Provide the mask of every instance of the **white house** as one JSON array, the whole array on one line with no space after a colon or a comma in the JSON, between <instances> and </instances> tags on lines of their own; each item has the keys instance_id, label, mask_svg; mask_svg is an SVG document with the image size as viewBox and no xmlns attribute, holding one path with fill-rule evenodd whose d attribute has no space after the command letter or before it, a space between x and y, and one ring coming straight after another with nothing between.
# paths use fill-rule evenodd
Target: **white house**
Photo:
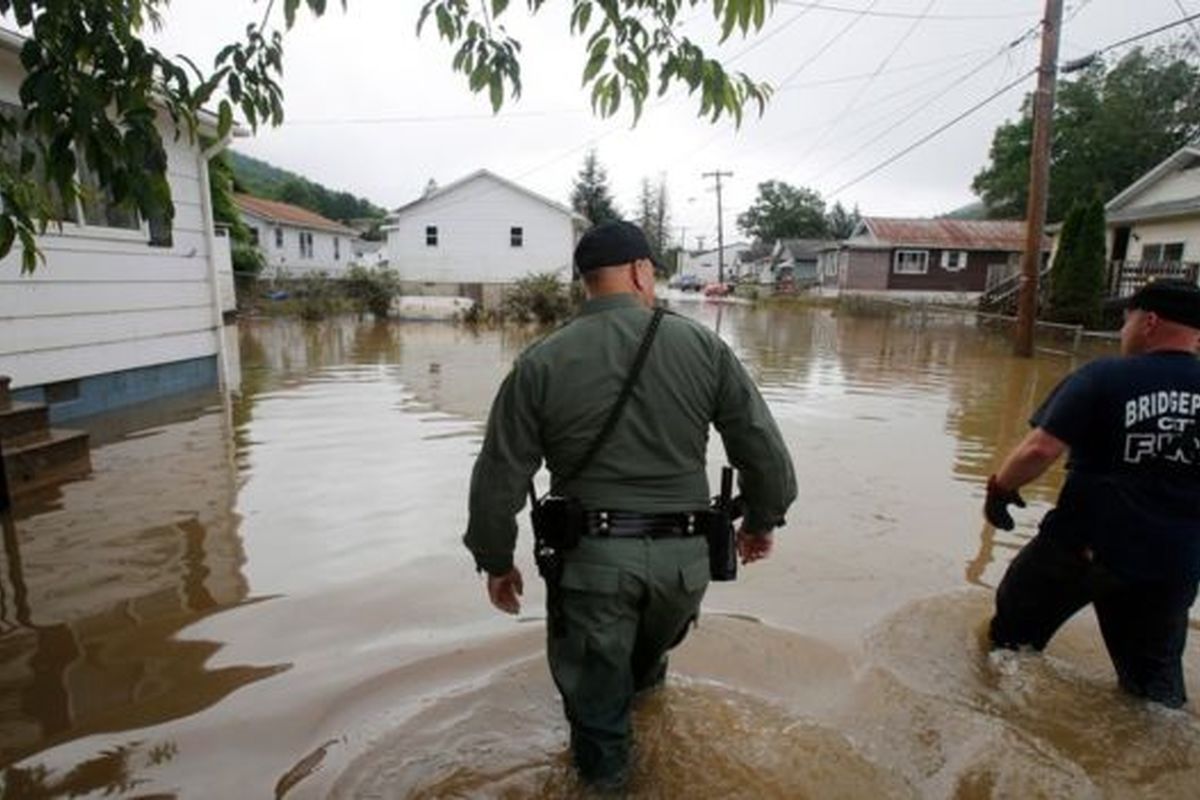
<instances>
[{"instance_id":1,"label":"white house","mask_svg":"<svg viewBox=\"0 0 1200 800\"><path fill-rule=\"evenodd\" d=\"M133 213L106 202L104 192L95 192L89 201L64 209L60 228L53 225L38 241L45 258L32 275L22 276L19 244L0 263L0 375L10 376L15 400L49 403L51 421L71 419L181 391L214 386L232 376L223 339L223 314L234 307L228 240L215 229L208 182L208 159L228 143L223 140L205 150L186 136L177 137L165 113L160 115L175 216L170 238ZM18 90L24 75L18 56L25 38L0 29L0 114L21 115ZM204 117L205 134L215 137L215 118ZM80 177L84 186L96 183L85 174Z\"/></svg>"},{"instance_id":2,"label":"white house","mask_svg":"<svg viewBox=\"0 0 1200 800\"><path fill-rule=\"evenodd\" d=\"M1106 218L1109 235L1109 254L1115 270L1113 288L1117 290L1124 283L1137 284L1145 275L1156 274L1190 275L1194 280L1200 264L1200 140L1182 148L1132 184L1106 204ZM1130 281L1122 281L1121 273L1129 275Z\"/></svg>"},{"instance_id":3,"label":"white house","mask_svg":"<svg viewBox=\"0 0 1200 800\"><path fill-rule=\"evenodd\" d=\"M497 303L505 287L530 274L553 272L568 280L572 273L572 257L578 231L587 225L587 220L565 206L495 174L482 169L445 186L428 188L423 196L393 211L386 224L388 263L401 274L405 294L468 296L488 306Z\"/></svg>"},{"instance_id":4,"label":"white house","mask_svg":"<svg viewBox=\"0 0 1200 800\"><path fill-rule=\"evenodd\" d=\"M713 248L708 250L684 253L679 272L680 276L693 276L705 284L718 282L721 263L721 248ZM741 255L751 250L752 244L745 242L737 242L724 245L723 250L724 278L727 282L739 276L742 270Z\"/></svg>"},{"instance_id":5,"label":"white house","mask_svg":"<svg viewBox=\"0 0 1200 800\"><path fill-rule=\"evenodd\" d=\"M265 275L285 274L293 278L309 273L324 272L333 277L345 272L353 260L353 242L359 235L355 229L326 218L315 212L290 204L237 193L234 199L243 221L250 230L251 240L263 254L265 261Z\"/></svg>"}]
</instances>

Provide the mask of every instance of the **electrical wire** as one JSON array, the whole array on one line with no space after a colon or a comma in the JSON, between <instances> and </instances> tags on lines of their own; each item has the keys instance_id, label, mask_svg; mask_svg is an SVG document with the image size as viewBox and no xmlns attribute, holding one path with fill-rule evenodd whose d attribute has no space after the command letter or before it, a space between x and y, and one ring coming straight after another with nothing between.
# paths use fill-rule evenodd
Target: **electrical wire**
<instances>
[{"instance_id":1,"label":"electrical wire","mask_svg":"<svg viewBox=\"0 0 1200 800\"><path fill-rule=\"evenodd\" d=\"M856 177L839 186L829 194L829 198L835 197L845 190L857 184L880 171L915 150L1018 86L1038 72L1033 68L950 120Z\"/></svg>"},{"instance_id":2,"label":"electrical wire","mask_svg":"<svg viewBox=\"0 0 1200 800\"><path fill-rule=\"evenodd\" d=\"M781 5L799 7L836 13L861 15L880 18L903 19L912 19L921 18L921 15L904 12L874 11L869 6L866 10L853 8L822 2L809 2L805 0L776 0ZM924 19L939 21L980 21L1014 19L1028 17L1027 13L1019 14L961 15L948 14L924 16Z\"/></svg>"},{"instance_id":3,"label":"electrical wire","mask_svg":"<svg viewBox=\"0 0 1200 800\"><path fill-rule=\"evenodd\" d=\"M808 67L866 18L866 12L870 11L880 0L871 0L870 4L844 27L830 39L819 49L777 84L780 89L785 87Z\"/></svg>"}]
</instances>

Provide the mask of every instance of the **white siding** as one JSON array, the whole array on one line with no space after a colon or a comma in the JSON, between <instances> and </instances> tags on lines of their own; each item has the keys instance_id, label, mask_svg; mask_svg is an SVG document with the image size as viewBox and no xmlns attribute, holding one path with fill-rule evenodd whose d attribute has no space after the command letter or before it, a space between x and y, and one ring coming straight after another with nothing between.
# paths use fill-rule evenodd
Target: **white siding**
<instances>
[{"instance_id":1,"label":"white siding","mask_svg":"<svg viewBox=\"0 0 1200 800\"><path fill-rule=\"evenodd\" d=\"M273 275L282 271L293 277L320 271L336 276L346 271L352 262L352 236L273 222L243 210L241 214L244 224L258 231L258 247L264 256L266 267L265 274ZM300 235L303 231L311 234L313 241L312 257L301 255ZM282 247L276 247L275 228L281 228L283 233ZM334 239L340 241L335 250Z\"/></svg>"},{"instance_id":2,"label":"white siding","mask_svg":"<svg viewBox=\"0 0 1200 800\"><path fill-rule=\"evenodd\" d=\"M699 253L686 253L680 270L681 275L693 275L705 283L714 283L718 281L720 266L717 248ZM750 248L749 244L739 242L726 245L724 249L724 277L727 282L738 275L742 265L738 256Z\"/></svg>"},{"instance_id":3,"label":"white siding","mask_svg":"<svg viewBox=\"0 0 1200 800\"><path fill-rule=\"evenodd\" d=\"M1168 220L1136 223L1131 229L1127 259L1133 261L1143 260L1143 247L1152 244L1166 244L1184 242L1183 261L1200 262L1200 215L1190 219Z\"/></svg>"},{"instance_id":4,"label":"white siding","mask_svg":"<svg viewBox=\"0 0 1200 800\"><path fill-rule=\"evenodd\" d=\"M176 214L172 248L150 247L147 232L79 227L67 222L61 233L53 228L39 242L46 259L30 277L20 275L20 246L0 262L0 374L12 376L14 388L214 355L218 347L201 192L200 148L183 137L176 141L169 121L163 127L169 162L168 168ZM0 98L15 103L22 73L15 54L0 51Z\"/></svg>"},{"instance_id":5,"label":"white siding","mask_svg":"<svg viewBox=\"0 0 1200 800\"><path fill-rule=\"evenodd\" d=\"M388 236L387 246L390 266L398 270L403 280L439 283L509 283L533 273L557 272L566 278L570 277L575 238L572 216L486 175L481 175L445 193L402 212ZM512 227L521 227L524 243L519 247L511 246L510 235ZM427 226L437 226L438 240L436 247L425 244Z\"/></svg>"},{"instance_id":6,"label":"white siding","mask_svg":"<svg viewBox=\"0 0 1200 800\"><path fill-rule=\"evenodd\" d=\"M1123 207L1122 210L1133 209L1159 203L1189 199L1200 197L1200 166L1185 170L1173 172L1136 197L1134 201Z\"/></svg>"}]
</instances>

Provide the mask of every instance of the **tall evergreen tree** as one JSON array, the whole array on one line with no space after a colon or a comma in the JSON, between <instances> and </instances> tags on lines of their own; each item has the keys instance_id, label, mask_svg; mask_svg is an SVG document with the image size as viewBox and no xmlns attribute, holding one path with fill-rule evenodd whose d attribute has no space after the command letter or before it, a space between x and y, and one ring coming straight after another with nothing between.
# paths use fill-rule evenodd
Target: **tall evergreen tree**
<instances>
[{"instance_id":1,"label":"tall evergreen tree","mask_svg":"<svg viewBox=\"0 0 1200 800\"><path fill-rule=\"evenodd\" d=\"M838 200L825 216L829 235L834 238L840 240L849 238L854 232L861 220L861 215L857 204L850 212Z\"/></svg>"},{"instance_id":2,"label":"tall evergreen tree","mask_svg":"<svg viewBox=\"0 0 1200 800\"><path fill-rule=\"evenodd\" d=\"M1104 293L1105 271L1105 221L1103 204L1097 196L1088 201L1076 201L1068 214L1060 235L1060 244L1051 269L1048 309L1050 318L1059 322L1093 326L1099 321Z\"/></svg>"},{"instance_id":3,"label":"tall evergreen tree","mask_svg":"<svg viewBox=\"0 0 1200 800\"><path fill-rule=\"evenodd\" d=\"M587 154L575 181L571 197L572 208L578 213L585 217L594 225L622 218L611 195L606 171L599 163L596 151L592 149Z\"/></svg>"},{"instance_id":4,"label":"tall evergreen tree","mask_svg":"<svg viewBox=\"0 0 1200 800\"><path fill-rule=\"evenodd\" d=\"M642 179L638 202L637 222L647 237L654 255L661 265L667 266L666 254L669 246L670 215L668 195L664 176L660 175L657 184L651 182L649 178Z\"/></svg>"}]
</instances>

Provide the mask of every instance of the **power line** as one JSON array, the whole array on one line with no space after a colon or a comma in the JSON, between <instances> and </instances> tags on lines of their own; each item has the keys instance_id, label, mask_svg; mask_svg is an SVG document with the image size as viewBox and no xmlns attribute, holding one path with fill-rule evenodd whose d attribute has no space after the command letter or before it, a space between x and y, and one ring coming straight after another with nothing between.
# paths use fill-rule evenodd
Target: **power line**
<instances>
[{"instance_id":1,"label":"power line","mask_svg":"<svg viewBox=\"0 0 1200 800\"><path fill-rule=\"evenodd\" d=\"M1144 39L1185 24L1192 25L1196 20L1200 19L1200 13L1185 16L1179 20L1165 24L1156 28L1127 38L1111 44L1094 51L1092 55L1097 56L1131 43Z\"/></svg>"},{"instance_id":2,"label":"power line","mask_svg":"<svg viewBox=\"0 0 1200 800\"><path fill-rule=\"evenodd\" d=\"M1012 89L1023 83L1038 71L1033 68L947 122L858 176L833 190L829 196L833 197L880 171L973 114Z\"/></svg>"},{"instance_id":3,"label":"power line","mask_svg":"<svg viewBox=\"0 0 1200 800\"><path fill-rule=\"evenodd\" d=\"M1196 41L1197 45L1200 46L1200 29L1198 29L1194 22L1189 22L1189 26L1192 31L1193 37ZM1181 0L1174 0L1175 4L1179 10L1182 17L1186 18L1188 16L1188 12Z\"/></svg>"},{"instance_id":4,"label":"power line","mask_svg":"<svg viewBox=\"0 0 1200 800\"><path fill-rule=\"evenodd\" d=\"M803 62L778 84L780 89L784 87L827 51L865 18L865 14L877 4L880 0L871 0L870 4L858 14L843 28L829 40L822 47Z\"/></svg>"},{"instance_id":5,"label":"power line","mask_svg":"<svg viewBox=\"0 0 1200 800\"><path fill-rule=\"evenodd\" d=\"M853 8L822 2L808 2L804 0L777 0L782 5L799 7L836 13L860 15L881 18L904 19L919 19L920 15L903 12L875 11L870 9L874 2L866 10ZM1030 14L1026 14L960 15L951 14L933 15L923 18L938 21L978 21L1028 18Z\"/></svg>"},{"instance_id":6,"label":"power line","mask_svg":"<svg viewBox=\"0 0 1200 800\"><path fill-rule=\"evenodd\" d=\"M965 74L957 78L919 103L891 125L858 147L854 152L815 175L812 180L815 181L846 163L852 161L862 151L886 137L897 128L910 120L958 87L964 84L985 69L993 62L1019 46L1040 29L1040 24L1030 28L995 54L982 62ZM1008 87L998 90L1003 93Z\"/></svg>"},{"instance_id":7,"label":"power line","mask_svg":"<svg viewBox=\"0 0 1200 800\"><path fill-rule=\"evenodd\" d=\"M888 76L964 59L985 52L990 52L993 48L987 47L965 51L952 55L909 64L879 73L877 77ZM874 72L865 72L845 76L795 83L776 91L778 92L848 83L873 77Z\"/></svg>"},{"instance_id":8,"label":"power line","mask_svg":"<svg viewBox=\"0 0 1200 800\"><path fill-rule=\"evenodd\" d=\"M852 111L882 72L919 27L938 0L928 0L922 11L921 15L913 21L893 47L882 60L867 80L855 93L826 129L824 133L815 140L794 163L800 163L809 157L844 120Z\"/></svg>"}]
</instances>

